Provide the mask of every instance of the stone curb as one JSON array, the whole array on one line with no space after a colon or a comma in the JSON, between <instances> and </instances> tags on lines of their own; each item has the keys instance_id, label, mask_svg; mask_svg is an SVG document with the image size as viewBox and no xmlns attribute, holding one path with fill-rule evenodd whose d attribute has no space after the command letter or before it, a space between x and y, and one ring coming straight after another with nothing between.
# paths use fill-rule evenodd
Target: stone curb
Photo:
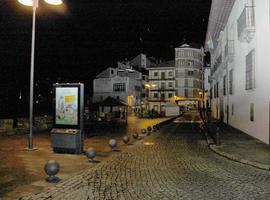
<instances>
[{"instance_id":1,"label":"stone curb","mask_svg":"<svg viewBox=\"0 0 270 200\"><path fill-rule=\"evenodd\" d=\"M208 147L214 152L222 156L234 161L245 164L261 169L265 170L270 171L270 165L263 164L258 162L251 161L249 160L243 159L233 154L227 153L223 151L220 150L217 146L213 144L209 144Z\"/></svg>"},{"instance_id":2,"label":"stone curb","mask_svg":"<svg viewBox=\"0 0 270 200\"><path fill-rule=\"evenodd\" d=\"M205 135L209 149L213 151L215 153L228 159L244 164L260 169L270 171L270 165L264 164L257 162L252 161L241 158L233 154L228 153L220 150L218 146L216 146L213 139L209 137L209 136L206 131L202 128L201 130Z\"/></svg>"}]
</instances>

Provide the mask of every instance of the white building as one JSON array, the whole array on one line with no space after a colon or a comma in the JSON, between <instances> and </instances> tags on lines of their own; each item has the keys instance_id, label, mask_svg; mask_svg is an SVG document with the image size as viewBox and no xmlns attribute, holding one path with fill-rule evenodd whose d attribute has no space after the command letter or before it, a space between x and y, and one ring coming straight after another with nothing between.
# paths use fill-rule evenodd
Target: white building
<instances>
[{"instance_id":1,"label":"white building","mask_svg":"<svg viewBox=\"0 0 270 200\"><path fill-rule=\"evenodd\" d=\"M198 48L185 44L175 49L175 65L176 73L175 77L176 85L176 95L181 97L185 99L185 102L182 102L182 104L191 104L195 107L202 102L203 94L203 59L204 55L203 48Z\"/></svg>"},{"instance_id":2,"label":"white building","mask_svg":"<svg viewBox=\"0 0 270 200\"><path fill-rule=\"evenodd\" d=\"M210 107L211 89L211 84L210 84L212 80L211 77L211 70L210 66L204 66L203 71L203 82L204 80L203 89L204 91L203 96L204 106L205 108L209 108Z\"/></svg>"},{"instance_id":3,"label":"white building","mask_svg":"<svg viewBox=\"0 0 270 200\"><path fill-rule=\"evenodd\" d=\"M270 5L270 0L228 0L224 1L216 0L212 0L212 5L210 14L206 39L206 48L210 49L211 57L211 64L212 86L213 98L211 101L213 116L217 118L224 116L224 122L252 136L257 138L269 145L270 133L269 127L270 125L270 86L269 82L270 74L270 59L268 59L270 48L270 18L269 11Z\"/></svg>"},{"instance_id":4,"label":"white building","mask_svg":"<svg viewBox=\"0 0 270 200\"><path fill-rule=\"evenodd\" d=\"M148 83L144 86L148 87L149 91L148 101L150 110L154 109L154 110L162 115L170 116L175 115L179 115L179 108L175 103L175 65L174 61L170 61L166 62L157 64L153 64L147 68L149 70L149 74Z\"/></svg>"},{"instance_id":5,"label":"white building","mask_svg":"<svg viewBox=\"0 0 270 200\"><path fill-rule=\"evenodd\" d=\"M102 72L94 79L93 84L93 102L101 102L110 96L116 99L120 99L129 105L129 107L133 107L140 106L141 102L141 80L142 76L141 73L129 67L124 65L120 65L120 67L116 68L108 68Z\"/></svg>"}]
</instances>

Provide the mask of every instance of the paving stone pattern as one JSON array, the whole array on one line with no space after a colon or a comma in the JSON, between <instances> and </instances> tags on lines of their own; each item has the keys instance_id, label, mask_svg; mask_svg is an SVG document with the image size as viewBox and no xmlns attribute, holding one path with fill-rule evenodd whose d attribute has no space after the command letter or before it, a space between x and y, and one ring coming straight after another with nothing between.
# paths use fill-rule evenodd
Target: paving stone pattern
<instances>
[{"instance_id":1,"label":"paving stone pattern","mask_svg":"<svg viewBox=\"0 0 270 200\"><path fill-rule=\"evenodd\" d=\"M270 172L258 169L228 160L215 154L208 149L204 136L200 132L196 125L188 124L175 124L171 123L163 128L162 131L153 134L142 142L141 140L137 145L132 145L123 152L116 152L112 159L98 165L94 168L82 171L45 192L36 195L20 198L24 200L63 199L69 200L74 199L84 200L93 199L105 199L103 200L115 199L119 200L130 199L191 199L270 199Z\"/></svg>"}]
</instances>

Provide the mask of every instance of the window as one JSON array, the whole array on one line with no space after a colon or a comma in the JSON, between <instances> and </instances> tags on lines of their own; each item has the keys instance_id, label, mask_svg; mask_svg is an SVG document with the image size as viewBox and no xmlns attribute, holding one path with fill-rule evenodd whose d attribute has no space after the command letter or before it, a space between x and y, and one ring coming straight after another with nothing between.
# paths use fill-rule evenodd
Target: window
<instances>
[{"instance_id":1,"label":"window","mask_svg":"<svg viewBox=\"0 0 270 200\"><path fill-rule=\"evenodd\" d=\"M232 103L231 108L231 115L234 115L234 105Z\"/></svg>"},{"instance_id":2,"label":"window","mask_svg":"<svg viewBox=\"0 0 270 200\"><path fill-rule=\"evenodd\" d=\"M141 87L139 86L135 86L135 91L136 91L140 92L141 91Z\"/></svg>"},{"instance_id":3,"label":"window","mask_svg":"<svg viewBox=\"0 0 270 200\"><path fill-rule=\"evenodd\" d=\"M229 94L232 95L233 93L233 70L230 70L229 73Z\"/></svg>"},{"instance_id":4,"label":"window","mask_svg":"<svg viewBox=\"0 0 270 200\"><path fill-rule=\"evenodd\" d=\"M252 102L250 105L250 121L254 121L254 105Z\"/></svg>"},{"instance_id":5,"label":"window","mask_svg":"<svg viewBox=\"0 0 270 200\"><path fill-rule=\"evenodd\" d=\"M173 94L172 93L168 93L168 97L171 98L172 98Z\"/></svg>"},{"instance_id":6,"label":"window","mask_svg":"<svg viewBox=\"0 0 270 200\"><path fill-rule=\"evenodd\" d=\"M223 94L225 97L226 93L226 75L224 75L223 78Z\"/></svg>"},{"instance_id":7,"label":"window","mask_svg":"<svg viewBox=\"0 0 270 200\"><path fill-rule=\"evenodd\" d=\"M210 88L210 99L212 99L213 95L212 97L212 92L213 88Z\"/></svg>"},{"instance_id":8,"label":"window","mask_svg":"<svg viewBox=\"0 0 270 200\"><path fill-rule=\"evenodd\" d=\"M154 72L154 76L157 77L158 76L158 72Z\"/></svg>"},{"instance_id":9,"label":"window","mask_svg":"<svg viewBox=\"0 0 270 200\"><path fill-rule=\"evenodd\" d=\"M217 81L216 86L216 96L218 99L219 95L219 86Z\"/></svg>"},{"instance_id":10,"label":"window","mask_svg":"<svg viewBox=\"0 0 270 200\"><path fill-rule=\"evenodd\" d=\"M165 89L165 82L162 82L161 85L161 89Z\"/></svg>"},{"instance_id":11,"label":"window","mask_svg":"<svg viewBox=\"0 0 270 200\"><path fill-rule=\"evenodd\" d=\"M188 61L188 65L189 67L193 67L194 65L194 61Z\"/></svg>"},{"instance_id":12,"label":"window","mask_svg":"<svg viewBox=\"0 0 270 200\"><path fill-rule=\"evenodd\" d=\"M184 52L185 51L181 50L179 52L179 57L184 57Z\"/></svg>"},{"instance_id":13,"label":"window","mask_svg":"<svg viewBox=\"0 0 270 200\"><path fill-rule=\"evenodd\" d=\"M168 74L169 77L172 77L173 76L173 72L171 71L169 71Z\"/></svg>"},{"instance_id":14,"label":"window","mask_svg":"<svg viewBox=\"0 0 270 200\"><path fill-rule=\"evenodd\" d=\"M161 99L165 99L165 93L161 93Z\"/></svg>"},{"instance_id":15,"label":"window","mask_svg":"<svg viewBox=\"0 0 270 200\"><path fill-rule=\"evenodd\" d=\"M193 57L193 51L191 50L189 51L188 52L188 57Z\"/></svg>"},{"instance_id":16,"label":"window","mask_svg":"<svg viewBox=\"0 0 270 200\"><path fill-rule=\"evenodd\" d=\"M113 86L113 91L120 92L125 92L126 90L126 88L125 83L115 83Z\"/></svg>"},{"instance_id":17,"label":"window","mask_svg":"<svg viewBox=\"0 0 270 200\"><path fill-rule=\"evenodd\" d=\"M214 98L216 98L216 83L214 86Z\"/></svg>"},{"instance_id":18,"label":"window","mask_svg":"<svg viewBox=\"0 0 270 200\"><path fill-rule=\"evenodd\" d=\"M165 79L165 72L161 72L161 79Z\"/></svg>"},{"instance_id":19,"label":"window","mask_svg":"<svg viewBox=\"0 0 270 200\"><path fill-rule=\"evenodd\" d=\"M254 70L255 72L255 50L252 50L246 57L246 90L254 89L255 87L255 75Z\"/></svg>"},{"instance_id":20,"label":"window","mask_svg":"<svg viewBox=\"0 0 270 200\"><path fill-rule=\"evenodd\" d=\"M188 97L191 97L192 99L193 95L193 89L188 89Z\"/></svg>"},{"instance_id":21,"label":"window","mask_svg":"<svg viewBox=\"0 0 270 200\"><path fill-rule=\"evenodd\" d=\"M168 87L173 87L173 82L168 82Z\"/></svg>"},{"instance_id":22,"label":"window","mask_svg":"<svg viewBox=\"0 0 270 200\"><path fill-rule=\"evenodd\" d=\"M177 89L178 86L178 80L175 80L175 85Z\"/></svg>"},{"instance_id":23,"label":"window","mask_svg":"<svg viewBox=\"0 0 270 200\"><path fill-rule=\"evenodd\" d=\"M154 93L154 98L158 98L158 93Z\"/></svg>"},{"instance_id":24,"label":"window","mask_svg":"<svg viewBox=\"0 0 270 200\"><path fill-rule=\"evenodd\" d=\"M194 75L194 71L188 71L188 76L193 76Z\"/></svg>"},{"instance_id":25,"label":"window","mask_svg":"<svg viewBox=\"0 0 270 200\"><path fill-rule=\"evenodd\" d=\"M181 59L180 62L180 66L184 66L185 64L185 60Z\"/></svg>"}]
</instances>

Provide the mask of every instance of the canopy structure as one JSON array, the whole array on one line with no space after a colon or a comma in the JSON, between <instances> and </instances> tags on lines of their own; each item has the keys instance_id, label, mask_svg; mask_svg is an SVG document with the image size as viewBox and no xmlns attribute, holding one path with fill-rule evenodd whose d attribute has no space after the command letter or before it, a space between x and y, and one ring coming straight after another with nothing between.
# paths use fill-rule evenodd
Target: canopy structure
<instances>
[{"instance_id":1,"label":"canopy structure","mask_svg":"<svg viewBox=\"0 0 270 200\"><path fill-rule=\"evenodd\" d=\"M114 122L119 121L117 122L124 121L127 123L127 116L128 112L127 111L128 105L124 102L120 100L116 99L112 97L107 97L104 101L98 104L99 108L99 118L103 121L110 122Z\"/></svg>"},{"instance_id":2,"label":"canopy structure","mask_svg":"<svg viewBox=\"0 0 270 200\"><path fill-rule=\"evenodd\" d=\"M104 101L99 104L101 106L117 106L115 107L120 106L128 106L126 103L120 100L118 100L114 98L109 96L110 97L107 97Z\"/></svg>"}]
</instances>

